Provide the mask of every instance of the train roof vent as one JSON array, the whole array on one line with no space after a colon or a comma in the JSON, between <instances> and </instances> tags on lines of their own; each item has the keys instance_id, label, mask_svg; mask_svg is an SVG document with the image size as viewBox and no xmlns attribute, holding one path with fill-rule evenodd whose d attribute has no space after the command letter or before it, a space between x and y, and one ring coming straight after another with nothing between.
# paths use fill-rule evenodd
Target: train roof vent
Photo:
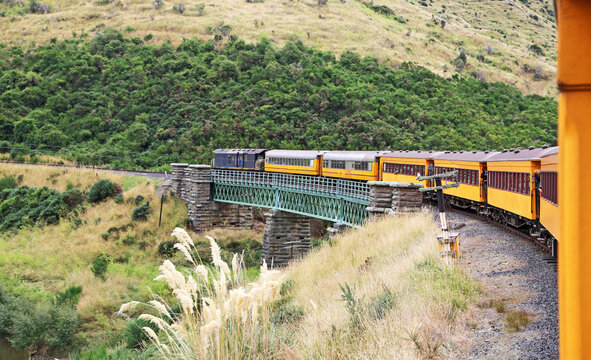
<instances>
[{"instance_id":1,"label":"train roof vent","mask_svg":"<svg viewBox=\"0 0 591 360\"><path fill-rule=\"evenodd\" d=\"M536 147L532 146L528 146L530 147L527 149L532 150Z\"/></svg>"},{"instance_id":2,"label":"train roof vent","mask_svg":"<svg viewBox=\"0 0 591 360\"><path fill-rule=\"evenodd\" d=\"M502 152L505 153L509 151L508 149L503 149Z\"/></svg>"},{"instance_id":3,"label":"train roof vent","mask_svg":"<svg viewBox=\"0 0 591 360\"><path fill-rule=\"evenodd\" d=\"M465 150L461 150L460 152L459 150L459 153L463 153L464 151Z\"/></svg>"},{"instance_id":4,"label":"train roof vent","mask_svg":"<svg viewBox=\"0 0 591 360\"><path fill-rule=\"evenodd\" d=\"M548 148L550 146L547 144L545 144L541 147L544 149Z\"/></svg>"},{"instance_id":5,"label":"train roof vent","mask_svg":"<svg viewBox=\"0 0 591 360\"><path fill-rule=\"evenodd\" d=\"M509 151L512 152L514 151L514 148L510 148Z\"/></svg>"},{"instance_id":6,"label":"train roof vent","mask_svg":"<svg viewBox=\"0 0 591 360\"><path fill-rule=\"evenodd\" d=\"M489 150L485 150L484 153L487 154L489 153Z\"/></svg>"},{"instance_id":7,"label":"train roof vent","mask_svg":"<svg viewBox=\"0 0 591 360\"><path fill-rule=\"evenodd\" d=\"M451 153L451 151L447 150L444 152L447 154Z\"/></svg>"},{"instance_id":8,"label":"train roof vent","mask_svg":"<svg viewBox=\"0 0 591 360\"><path fill-rule=\"evenodd\" d=\"M518 153L522 150L518 148L518 149L515 150L514 153Z\"/></svg>"},{"instance_id":9,"label":"train roof vent","mask_svg":"<svg viewBox=\"0 0 591 360\"><path fill-rule=\"evenodd\" d=\"M472 153L475 154L478 152L475 150L473 150Z\"/></svg>"}]
</instances>

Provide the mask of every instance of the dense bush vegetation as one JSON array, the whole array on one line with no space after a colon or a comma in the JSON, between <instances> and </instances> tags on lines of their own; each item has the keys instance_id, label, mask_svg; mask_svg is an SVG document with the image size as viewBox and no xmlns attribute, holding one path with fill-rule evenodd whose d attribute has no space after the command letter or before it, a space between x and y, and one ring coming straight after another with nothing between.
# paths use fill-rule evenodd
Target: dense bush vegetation
<instances>
[{"instance_id":1,"label":"dense bush vegetation","mask_svg":"<svg viewBox=\"0 0 591 360\"><path fill-rule=\"evenodd\" d=\"M525 96L511 86L455 76L446 80L421 67L406 63L394 68L379 63L376 59L346 51L338 61L333 53L314 50L294 40L279 50L264 38L259 44L248 44L229 35L205 42L194 39L186 40L176 48L169 44L147 45L139 38L127 38L117 31L108 28L92 40L74 39L58 41L36 48L0 47L0 140L5 152L63 152L72 154L81 163L106 163L120 167L157 167L173 161L207 162L211 157L211 150L218 147L247 147L305 149L494 149L556 143L557 104L555 99L535 95Z\"/></svg>"},{"instance_id":2,"label":"dense bush vegetation","mask_svg":"<svg viewBox=\"0 0 591 360\"><path fill-rule=\"evenodd\" d=\"M78 316L70 306L35 303L23 297L19 297L8 294L0 287L0 335L6 336L13 346L22 350L33 350L44 347L48 348L50 353L57 353L67 350L73 345L75 332L78 326Z\"/></svg>"},{"instance_id":3,"label":"dense bush vegetation","mask_svg":"<svg viewBox=\"0 0 591 360\"><path fill-rule=\"evenodd\" d=\"M0 192L6 189L12 189L18 186L17 182L14 177L10 176L6 176L0 179Z\"/></svg>"},{"instance_id":4,"label":"dense bush vegetation","mask_svg":"<svg viewBox=\"0 0 591 360\"><path fill-rule=\"evenodd\" d=\"M24 186L13 189L6 189L0 192L0 230L15 229L25 225L46 224L56 224L62 216L69 212L72 208L66 203L65 199L71 199L65 193L61 194L56 190L47 187L37 188L31 188L27 186Z\"/></svg>"},{"instance_id":5,"label":"dense bush vegetation","mask_svg":"<svg viewBox=\"0 0 591 360\"><path fill-rule=\"evenodd\" d=\"M97 203L105 200L121 192L121 188L111 181L107 179L102 179L95 183L92 187L89 192L88 198L89 202L93 203Z\"/></svg>"},{"instance_id":6,"label":"dense bush vegetation","mask_svg":"<svg viewBox=\"0 0 591 360\"><path fill-rule=\"evenodd\" d=\"M148 216L150 212L150 206L149 202L147 202L143 204L134 209L130 218L134 221L146 221Z\"/></svg>"}]
</instances>

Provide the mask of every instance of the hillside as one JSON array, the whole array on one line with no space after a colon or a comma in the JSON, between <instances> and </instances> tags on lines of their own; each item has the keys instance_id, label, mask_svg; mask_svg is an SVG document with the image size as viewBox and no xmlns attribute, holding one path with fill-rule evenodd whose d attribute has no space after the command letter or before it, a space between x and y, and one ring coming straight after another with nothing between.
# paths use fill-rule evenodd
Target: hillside
<instances>
[{"instance_id":1,"label":"hillside","mask_svg":"<svg viewBox=\"0 0 591 360\"><path fill-rule=\"evenodd\" d=\"M81 191L86 200L89 190L100 179L109 179L121 185L122 192L119 198L110 198L98 203L90 203L85 200L78 209L60 218L57 222L29 221L25 226L3 230L0 234L0 355L4 339L8 339L20 348L56 356L89 347L106 346L114 348L129 340L128 320L112 315L123 302L133 299L145 301L153 294L159 294L168 300L169 294L165 286L152 281L158 272L158 267L166 257L178 263L183 257L176 254L170 243L168 247L159 245L171 239L170 234L175 227L184 226L188 208L178 199L170 197L164 200L161 226L159 226L160 195L155 193L159 180L83 170L38 166L18 166L0 163L0 226L7 221L6 210L16 213L20 208L7 206L7 194L14 189L5 189L7 178L18 179L18 189L48 187L50 191ZM67 329L60 329L61 339L69 342L52 346L44 340L47 329L54 324L41 314L70 288L80 286L82 290L74 305L77 321L75 338L69 338ZM232 245L231 251L246 252L245 260L255 273L260 259L260 245L262 234L248 230L215 229L206 233L217 239L225 256L228 245ZM139 203L149 202L150 211L145 220L132 220L132 213ZM108 262L103 276L98 276L91 271L96 261L103 253ZM19 307L13 310L6 303L6 294L17 297ZM208 245L199 245L195 252L206 259L209 252ZM191 234L196 242L203 241L203 235ZM36 309L26 309L24 302L36 304ZM120 354L120 359L131 359L131 354ZM31 203L34 199L28 197L19 199ZM94 360L101 357L89 357Z\"/></svg>"},{"instance_id":2,"label":"hillside","mask_svg":"<svg viewBox=\"0 0 591 360\"><path fill-rule=\"evenodd\" d=\"M19 0L3 0L0 6L0 43L28 47L34 44L47 44L52 39L69 39L73 37L94 37L108 27L113 27L153 44L159 44L168 39L176 46L187 38L212 39L221 32L230 31L249 43L254 43L265 37L280 47L290 39L300 39L305 45L340 54L346 50L377 57L380 61L392 64L412 62L446 77L457 74L510 84L526 93L555 96L556 42L553 3L549 0L461 1L423 0L331 0L321 6L317 5L324 0L256 0L248 2L243 0L166 1L138 0L97 0L93 1L55 0L40 1L41 7ZM181 14L172 8L184 4L185 11ZM156 3L162 4L159 9L154 8Z\"/></svg>"},{"instance_id":3,"label":"hillside","mask_svg":"<svg viewBox=\"0 0 591 360\"><path fill-rule=\"evenodd\" d=\"M141 39L126 37L116 30L107 29L93 39L69 39L34 48L8 47L0 50L0 150L14 158L29 154L60 154L80 163L108 164L122 168L154 168L166 170L171 162L208 163L213 149L227 147L304 149L383 150L394 149L487 150L556 144L557 101L553 98L536 95L525 96L513 87L497 82L485 82L469 77L443 78L422 67L407 63L394 67L381 64L374 58L347 51L337 60L334 53L316 50L292 40L279 49L265 39L255 44L249 44L229 34L221 35L214 41L185 40L176 48L169 44L145 45Z\"/></svg>"}]
</instances>

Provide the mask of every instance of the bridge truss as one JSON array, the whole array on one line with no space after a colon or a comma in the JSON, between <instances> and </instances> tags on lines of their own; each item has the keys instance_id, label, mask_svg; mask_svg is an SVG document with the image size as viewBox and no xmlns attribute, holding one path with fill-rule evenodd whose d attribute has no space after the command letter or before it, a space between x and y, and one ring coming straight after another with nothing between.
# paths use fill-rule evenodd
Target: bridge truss
<instances>
[{"instance_id":1,"label":"bridge truss","mask_svg":"<svg viewBox=\"0 0 591 360\"><path fill-rule=\"evenodd\" d=\"M291 174L249 171L242 171L211 169L211 176L213 187L213 200L215 201L275 209L331 221L356 227L361 226L369 215L366 209L370 201L370 190L367 183L348 180Z\"/></svg>"}]
</instances>

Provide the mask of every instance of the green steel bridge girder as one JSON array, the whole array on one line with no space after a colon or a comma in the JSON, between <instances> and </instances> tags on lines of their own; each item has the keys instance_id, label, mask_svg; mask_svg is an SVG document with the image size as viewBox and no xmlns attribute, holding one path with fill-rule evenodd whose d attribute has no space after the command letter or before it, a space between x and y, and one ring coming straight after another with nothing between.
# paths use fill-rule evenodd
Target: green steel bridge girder
<instances>
[{"instance_id":1,"label":"green steel bridge girder","mask_svg":"<svg viewBox=\"0 0 591 360\"><path fill-rule=\"evenodd\" d=\"M306 190L261 184L230 183L214 181L213 200L221 202L275 209L325 220L341 223L358 228L370 216L366 209L370 200Z\"/></svg>"}]
</instances>

